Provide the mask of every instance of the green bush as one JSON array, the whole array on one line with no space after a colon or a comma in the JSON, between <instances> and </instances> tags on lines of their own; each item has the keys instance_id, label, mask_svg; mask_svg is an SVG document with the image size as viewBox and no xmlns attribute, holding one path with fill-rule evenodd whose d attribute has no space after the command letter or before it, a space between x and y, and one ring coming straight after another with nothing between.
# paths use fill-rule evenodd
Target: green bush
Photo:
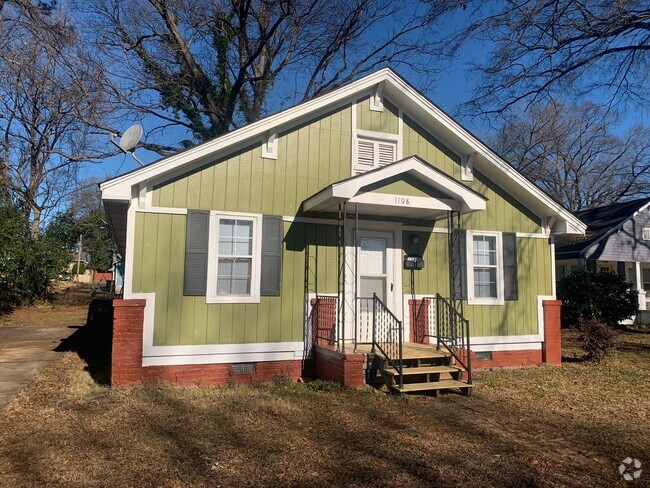
<instances>
[{"instance_id":1,"label":"green bush","mask_svg":"<svg viewBox=\"0 0 650 488\"><path fill-rule=\"evenodd\" d=\"M580 326L580 338L582 342L582 346L590 360L598 362L602 360L616 345L616 331L611 327L595 319L592 319L587 321Z\"/></svg>"},{"instance_id":2,"label":"green bush","mask_svg":"<svg viewBox=\"0 0 650 488\"><path fill-rule=\"evenodd\" d=\"M569 275L559 282L558 289L558 298L563 301L562 314L562 327L578 327L590 320L596 319L612 327L618 327L620 321L627 319L636 313L638 305L637 293L631 289L631 284L618 274L609 272L597 272L586 270L578 270Z\"/></svg>"},{"instance_id":3,"label":"green bush","mask_svg":"<svg viewBox=\"0 0 650 488\"><path fill-rule=\"evenodd\" d=\"M69 264L71 242L62 242L59 234L45 232L37 239L32 238L25 223L24 215L19 206L15 204L6 192L0 191L0 314L8 312L22 303L47 298L50 282L64 272ZM60 223L57 215L48 227L55 227Z\"/></svg>"}]
</instances>

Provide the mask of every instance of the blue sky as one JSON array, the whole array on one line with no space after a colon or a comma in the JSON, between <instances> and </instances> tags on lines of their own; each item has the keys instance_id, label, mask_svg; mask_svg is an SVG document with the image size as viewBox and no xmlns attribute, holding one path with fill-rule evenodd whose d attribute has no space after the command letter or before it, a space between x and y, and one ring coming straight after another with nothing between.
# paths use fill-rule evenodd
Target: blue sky
<instances>
[{"instance_id":1,"label":"blue sky","mask_svg":"<svg viewBox=\"0 0 650 488\"><path fill-rule=\"evenodd\" d=\"M398 72L419 88L435 103L454 117L459 106L470 99L477 76L470 71L470 64L480 62L489 55L489 44L474 42L465 47L428 88L423 88L425 82L424 77L415 72L398 67ZM88 167L85 172L87 176L93 176L103 179L108 179L138 167L138 163L130 155L121 155L105 160L99 165ZM630 111L625 112L619 130L623 131L637 124L649 125L650 117L650 107L646 107L642 110ZM479 137L486 137L490 130L477 119L459 119L460 122ZM452 17L442 28L448 31L453 31L461 28L465 19L462 11ZM168 130L165 136L169 138L168 144L173 145L188 136L180 130ZM285 100L282 104L277 96L276 99L271 98L268 103L269 114L292 105ZM161 158L156 154L138 148L136 155L146 164ZM145 133L156 123L152 120L125 120L123 126L117 129L124 130L133 123L138 123L144 126ZM107 149L111 147L107 139Z\"/></svg>"}]
</instances>

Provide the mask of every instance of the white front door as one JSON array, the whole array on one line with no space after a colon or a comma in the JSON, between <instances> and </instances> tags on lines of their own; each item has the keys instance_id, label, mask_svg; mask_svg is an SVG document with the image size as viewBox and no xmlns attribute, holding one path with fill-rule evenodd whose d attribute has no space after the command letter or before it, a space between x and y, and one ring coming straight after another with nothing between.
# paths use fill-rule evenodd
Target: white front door
<instances>
[{"instance_id":1,"label":"white front door","mask_svg":"<svg viewBox=\"0 0 650 488\"><path fill-rule=\"evenodd\" d=\"M393 254L394 256L393 234L388 232L367 231L360 234L358 258L358 292L359 302L358 329L357 341L363 343L372 342L372 298L374 293L392 311L395 303L394 268Z\"/></svg>"}]
</instances>

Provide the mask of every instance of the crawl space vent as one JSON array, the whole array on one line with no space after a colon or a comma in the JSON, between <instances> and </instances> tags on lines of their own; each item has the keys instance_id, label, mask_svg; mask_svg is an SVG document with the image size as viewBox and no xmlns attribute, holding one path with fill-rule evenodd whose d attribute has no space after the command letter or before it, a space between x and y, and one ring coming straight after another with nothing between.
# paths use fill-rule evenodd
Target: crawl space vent
<instances>
[{"instance_id":1,"label":"crawl space vent","mask_svg":"<svg viewBox=\"0 0 650 488\"><path fill-rule=\"evenodd\" d=\"M254 363L238 363L232 365L232 374L241 374L254 373L255 369L255 367Z\"/></svg>"},{"instance_id":2,"label":"crawl space vent","mask_svg":"<svg viewBox=\"0 0 650 488\"><path fill-rule=\"evenodd\" d=\"M492 353L488 351L489 352L476 352L475 355L475 359L480 361L485 360L491 360L492 358Z\"/></svg>"}]
</instances>

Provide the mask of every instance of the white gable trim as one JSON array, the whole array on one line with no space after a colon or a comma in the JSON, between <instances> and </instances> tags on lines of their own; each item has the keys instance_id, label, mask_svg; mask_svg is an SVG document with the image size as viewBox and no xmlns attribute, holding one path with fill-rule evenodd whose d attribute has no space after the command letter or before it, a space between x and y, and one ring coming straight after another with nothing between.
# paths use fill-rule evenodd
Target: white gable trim
<instances>
[{"instance_id":1,"label":"white gable trim","mask_svg":"<svg viewBox=\"0 0 650 488\"><path fill-rule=\"evenodd\" d=\"M158 180L163 174L171 178L174 171L182 167L182 173L221 155L226 150L230 151L246 143L250 144L256 140L263 143L268 131L287 129L298 124L307 117L315 117L348 104L354 105L354 99L364 95L377 96L376 88L380 83L383 88L380 96L407 97L410 104L414 104L416 109L432 118L431 125L438 125L451 132L467 150L463 153L477 153L474 163L475 168L484 170L489 178L492 167L499 170L528 195L535 199L543 208L534 212L541 216L556 214L562 216L563 222L557 221L555 231L584 234L586 226L568 211L558 204L494 153L489 148L451 118L389 68L385 68L331 92L241 128L223 136L101 184L102 198L127 201L130 199L130 187L145 180ZM423 120L418 116L415 120Z\"/></svg>"},{"instance_id":2,"label":"white gable trim","mask_svg":"<svg viewBox=\"0 0 650 488\"><path fill-rule=\"evenodd\" d=\"M364 199L357 195L362 188L389 178L409 173L434 188L450 196L452 200L461 204L457 210L465 211L484 210L486 206L486 199L470 190L452 178L432 168L415 157L411 157L406 159L340 182L335 183L308 199L304 203L304 210L308 211L313 210L318 211L321 206L331 200L350 201L356 198L360 201ZM452 208L445 202L440 202L436 199L426 199L437 205L430 208L443 208L447 210ZM438 206L443 203L442 207Z\"/></svg>"}]
</instances>

